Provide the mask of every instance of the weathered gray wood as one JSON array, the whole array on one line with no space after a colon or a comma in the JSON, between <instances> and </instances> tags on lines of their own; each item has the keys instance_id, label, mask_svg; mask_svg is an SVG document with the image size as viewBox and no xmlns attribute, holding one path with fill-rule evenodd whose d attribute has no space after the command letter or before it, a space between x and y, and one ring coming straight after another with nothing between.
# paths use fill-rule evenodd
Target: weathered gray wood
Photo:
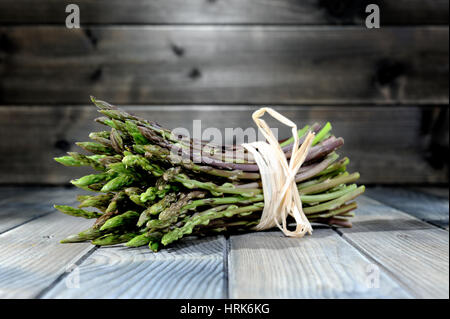
<instances>
[{"instance_id":1,"label":"weathered gray wood","mask_svg":"<svg viewBox=\"0 0 450 319\"><path fill-rule=\"evenodd\" d=\"M74 189L48 188L42 187L38 188L34 187L30 189L26 187L13 187L11 191L15 190L14 194L7 191L5 192L10 194L8 197L0 200L0 233L5 232L12 228L16 227L36 218L55 211L53 205L58 203L70 205L75 203L77 194L82 193L78 190ZM3 188L0 188L0 194L3 194Z\"/></svg>"},{"instance_id":2,"label":"weathered gray wood","mask_svg":"<svg viewBox=\"0 0 450 319\"><path fill-rule=\"evenodd\" d=\"M312 236L301 238L286 238L280 231L242 235L230 237L231 249L229 259L229 289L231 298L409 298L408 294L382 270L378 271L376 281L371 281L370 275L374 271L372 263L331 229L315 229Z\"/></svg>"},{"instance_id":3,"label":"weathered gray wood","mask_svg":"<svg viewBox=\"0 0 450 319\"><path fill-rule=\"evenodd\" d=\"M169 249L154 253L146 247L136 248L128 248L123 246L105 247L98 249L83 262L78 269L79 275L79 289L67 288L64 282L60 282L45 294L42 298L134 298L149 298L153 299L162 298L224 298L226 294L224 283L224 263L223 259L225 246L224 236L204 239L189 239L182 242Z\"/></svg>"},{"instance_id":4,"label":"weathered gray wood","mask_svg":"<svg viewBox=\"0 0 450 319\"><path fill-rule=\"evenodd\" d=\"M449 201L446 199L410 189L403 188L381 187L367 189L367 195L387 205L391 206L425 221L444 228L448 227L449 223Z\"/></svg>"},{"instance_id":5,"label":"weathered gray wood","mask_svg":"<svg viewBox=\"0 0 450 319\"><path fill-rule=\"evenodd\" d=\"M255 104L362 104L372 103L395 104L448 104L448 42L449 38L448 27L443 26L425 27L386 27L369 31L364 27L295 27L257 26L253 27L205 26L178 27L174 26L118 27L95 27L83 29L69 29L63 26L19 26L0 28L2 43L0 71L0 104L86 103L91 93L115 103L162 104L250 103Z\"/></svg>"},{"instance_id":6,"label":"weathered gray wood","mask_svg":"<svg viewBox=\"0 0 450 319\"><path fill-rule=\"evenodd\" d=\"M306 107L274 107L301 126L315 122L324 123L329 120L333 126L333 133L345 139L345 144L338 152L350 158L349 170L361 172L361 183L428 183L447 182L447 169L434 169L423 157L426 146L417 142L427 137L420 130L424 114L430 108L414 107ZM94 123L93 119L99 115L94 106L78 107L58 107L0 107L0 153L9 155L0 159L1 174L0 183L39 183L62 184L93 170L80 168L67 168L52 160L53 157L65 155L65 151L81 151L73 142L88 140L89 131L104 130L104 126ZM123 107L128 111L158 122L167 128L186 127L191 133L193 120L201 120L202 132L211 127L219 128L228 143L232 142L232 137L225 137L225 128L255 128L250 114L258 107L230 106L139 106L137 107ZM278 128L280 138L289 136L289 129L269 120L268 124Z\"/></svg>"},{"instance_id":7,"label":"weathered gray wood","mask_svg":"<svg viewBox=\"0 0 450 319\"><path fill-rule=\"evenodd\" d=\"M449 236L447 231L435 227L398 210L382 204L366 196L362 196L358 198L359 208L353 221L353 227L349 229L340 229L344 238L360 250L397 280L417 298L449 298Z\"/></svg>"},{"instance_id":8,"label":"weathered gray wood","mask_svg":"<svg viewBox=\"0 0 450 319\"><path fill-rule=\"evenodd\" d=\"M342 2L311 0L307 1L285 0L270 1L266 0L219 0L215 1L195 0L135 0L131 1L111 0L78 0L76 3L80 6L82 24L102 24L119 23L123 24L146 23L178 23L199 24L203 23L214 24L222 23L267 24L362 24L366 18L365 7L370 3L377 3L381 10L381 25L394 24L448 24L448 0L417 0L375 1L371 0ZM68 0L42 0L38 2L31 0L1 0L0 5L0 23L52 23L63 24L67 15L65 8L72 1Z\"/></svg>"},{"instance_id":9,"label":"weathered gray wood","mask_svg":"<svg viewBox=\"0 0 450 319\"><path fill-rule=\"evenodd\" d=\"M367 197L358 197L359 209L352 229L340 229L343 237L328 229L315 229L313 235L300 239L285 238L278 231L232 236L229 257L229 296L233 298L400 298L416 297L427 298L448 298L448 233ZM225 241L223 237L200 239L188 239L167 250L154 254L146 248L129 249L122 246L104 247L87 256L92 246L88 244L61 245L58 240L88 227L92 221L72 217L53 212L0 235L0 298L28 298L38 296L46 298L221 298L226 297L224 266ZM33 195L22 197L25 206L35 201L49 201L48 189L30 191ZM54 188L53 197L57 197L66 203L68 192ZM369 284L376 285L377 270L379 270L379 288L368 288ZM73 280L75 275L79 277L79 288L72 288ZM61 276L66 271L73 271L67 276ZM79 265L74 271L73 264L78 261ZM8 199L2 199L2 203L8 203ZM80 261L83 255L88 257Z\"/></svg>"},{"instance_id":10,"label":"weathered gray wood","mask_svg":"<svg viewBox=\"0 0 450 319\"><path fill-rule=\"evenodd\" d=\"M0 206L3 202L4 201L9 201L9 198L13 197L18 195L18 186L0 186ZM24 188L21 190L28 192L32 192L36 191L36 188L30 187L26 187L28 188Z\"/></svg>"},{"instance_id":11,"label":"weathered gray wood","mask_svg":"<svg viewBox=\"0 0 450 319\"><path fill-rule=\"evenodd\" d=\"M41 291L49 286L61 275L67 271L71 271L73 264L94 247L89 243L65 245L58 243L61 239L87 228L91 225L92 221L76 218L59 213L53 213L42 217L38 218L19 227L0 235L0 298L31 298L37 296Z\"/></svg>"},{"instance_id":12,"label":"weathered gray wood","mask_svg":"<svg viewBox=\"0 0 450 319\"><path fill-rule=\"evenodd\" d=\"M449 199L449 188L447 187L438 187L428 186L426 187L414 187L413 189L417 190L421 192L433 195L439 197Z\"/></svg>"}]
</instances>

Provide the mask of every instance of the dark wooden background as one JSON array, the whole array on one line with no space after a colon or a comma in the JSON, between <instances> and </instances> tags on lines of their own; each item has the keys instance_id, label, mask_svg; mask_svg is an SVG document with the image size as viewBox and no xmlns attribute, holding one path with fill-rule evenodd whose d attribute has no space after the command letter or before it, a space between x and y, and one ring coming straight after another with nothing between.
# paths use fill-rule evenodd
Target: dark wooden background
<instances>
[{"instance_id":1,"label":"dark wooden background","mask_svg":"<svg viewBox=\"0 0 450 319\"><path fill-rule=\"evenodd\" d=\"M63 184L86 171L61 167L51 159L75 148L73 142L87 139L88 132L98 127L92 121L96 114L89 102L89 94L117 104L169 127L192 126L192 119L203 119L203 127L247 127L252 125L251 112L262 104L277 107L300 125L318 121L331 121L336 134L344 137L346 143L340 152L351 157L351 169L362 173L361 181L368 184L448 184L449 138L448 104L449 100L449 57L448 0L334 1L330 0L111 0L0 0L0 184ZM365 29L365 5L376 2L381 7L381 29ZM81 29L65 28L65 5L75 2L81 7Z\"/></svg>"}]
</instances>

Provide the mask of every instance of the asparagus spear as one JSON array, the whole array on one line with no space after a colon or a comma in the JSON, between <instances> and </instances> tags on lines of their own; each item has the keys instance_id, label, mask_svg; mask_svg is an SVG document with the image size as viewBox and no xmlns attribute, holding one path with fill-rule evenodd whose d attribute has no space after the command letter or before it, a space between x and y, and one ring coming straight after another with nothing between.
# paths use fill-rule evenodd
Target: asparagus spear
<instances>
[{"instance_id":1,"label":"asparagus spear","mask_svg":"<svg viewBox=\"0 0 450 319\"><path fill-rule=\"evenodd\" d=\"M58 209L59 211L68 215L69 215L77 217L82 217L88 219L97 218L101 216L102 214L96 212L92 212L81 209L74 208L66 205L54 205L54 208Z\"/></svg>"}]
</instances>

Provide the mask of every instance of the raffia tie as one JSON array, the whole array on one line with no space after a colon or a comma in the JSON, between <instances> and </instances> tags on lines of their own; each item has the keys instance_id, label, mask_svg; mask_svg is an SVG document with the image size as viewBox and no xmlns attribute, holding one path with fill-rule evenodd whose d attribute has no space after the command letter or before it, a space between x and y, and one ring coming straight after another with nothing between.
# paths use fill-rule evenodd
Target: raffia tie
<instances>
[{"instance_id":1,"label":"raffia tie","mask_svg":"<svg viewBox=\"0 0 450 319\"><path fill-rule=\"evenodd\" d=\"M272 228L276 225L286 236L293 237L302 237L307 233L312 234L312 227L302 209L302 204L295 180L295 176L301 166L305 160L310 148L315 135L313 132L309 132L301 146L299 148L299 140L296 124L284 116L272 109L266 107L255 111L252 115L253 120L262 132L267 142L260 141L244 144L243 145L254 157L260 171L264 197L264 207L259 224L254 229L259 231ZM261 118L266 112L282 123L292 128L292 133L294 140L291 158L289 164L278 142L266 122ZM294 231L287 230L287 218L289 214L295 219L296 227Z\"/></svg>"}]
</instances>

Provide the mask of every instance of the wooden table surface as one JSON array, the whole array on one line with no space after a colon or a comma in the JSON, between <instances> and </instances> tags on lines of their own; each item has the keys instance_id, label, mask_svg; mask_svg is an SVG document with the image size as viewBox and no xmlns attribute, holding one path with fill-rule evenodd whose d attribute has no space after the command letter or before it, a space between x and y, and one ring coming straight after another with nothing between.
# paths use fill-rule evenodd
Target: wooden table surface
<instances>
[{"instance_id":1,"label":"wooden table surface","mask_svg":"<svg viewBox=\"0 0 450 319\"><path fill-rule=\"evenodd\" d=\"M0 298L449 298L449 237L448 228L449 206L448 197L441 197L423 189L371 188L358 199L359 208L351 229L334 229L316 226L312 235L301 239L286 238L278 231L261 232L228 237L220 236L204 239L189 238L159 253L154 253L145 248L127 248L121 245L106 247L96 247L88 243L64 245L59 243L62 238L87 228L93 221L63 215L52 208L52 203L73 204L78 190L68 188L0 187Z\"/></svg>"}]
</instances>

